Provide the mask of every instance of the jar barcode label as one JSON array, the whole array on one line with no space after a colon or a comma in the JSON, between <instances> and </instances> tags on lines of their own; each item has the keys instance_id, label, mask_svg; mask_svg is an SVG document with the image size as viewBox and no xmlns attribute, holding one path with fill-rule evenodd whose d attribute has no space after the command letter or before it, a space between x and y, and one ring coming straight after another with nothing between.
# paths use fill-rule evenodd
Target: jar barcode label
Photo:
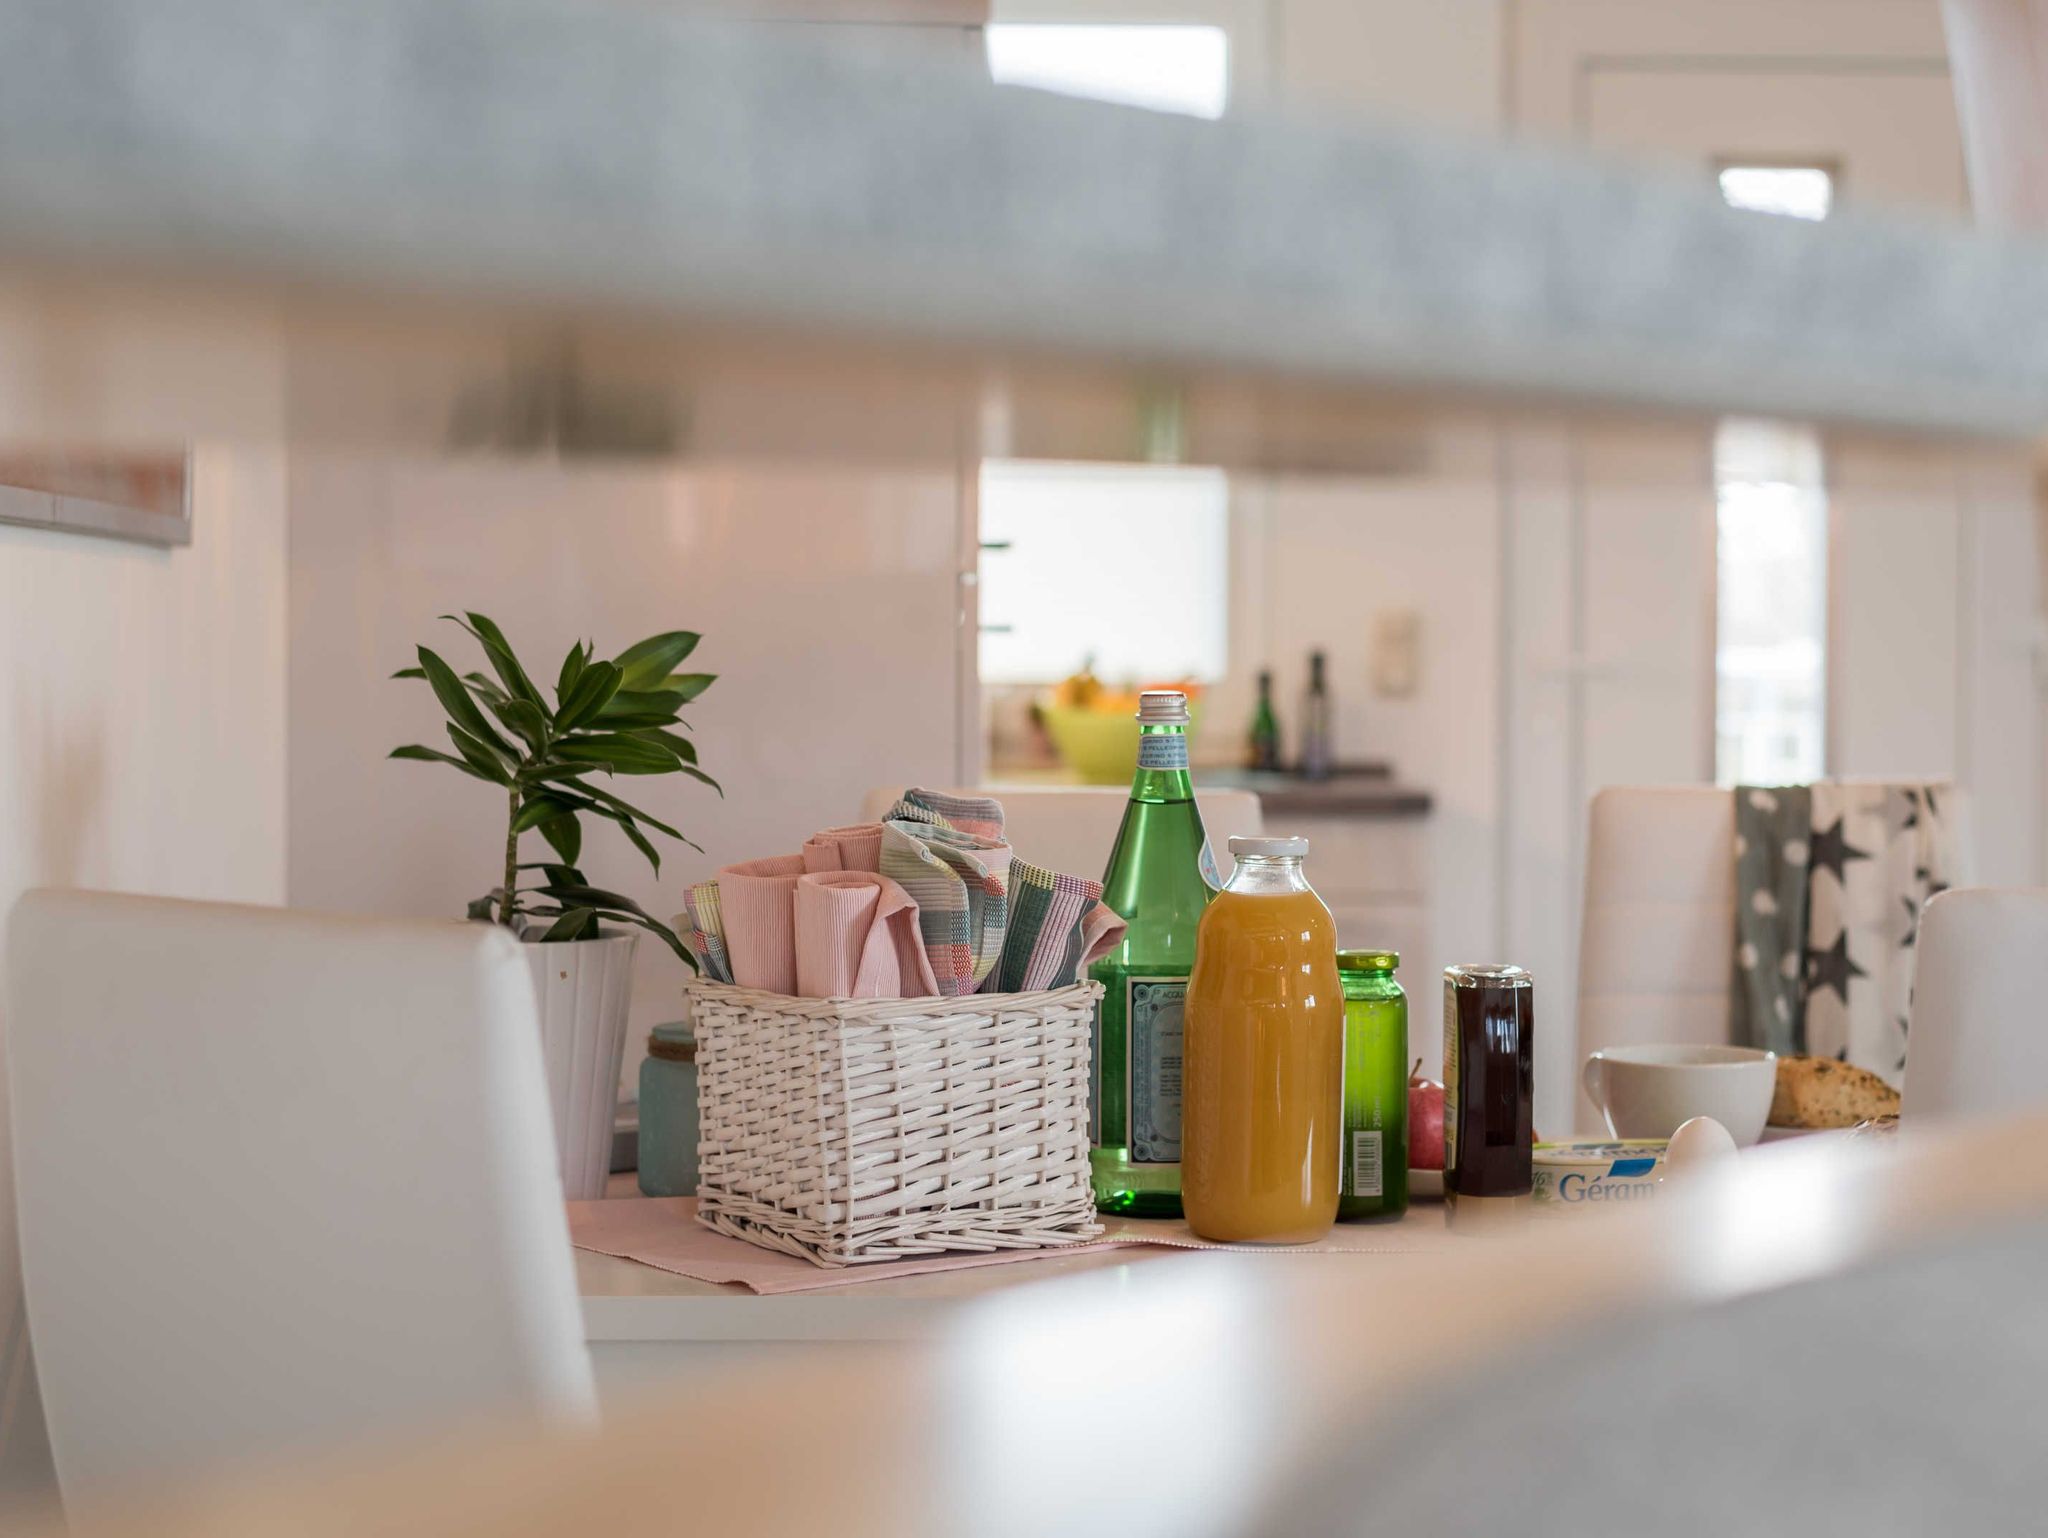
<instances>
[{"instance_id":1,"label":"jar barcode label","mask_svg":"<svg viewBox=\"0 0 2048 1538\"><path fill-rule=\"evenodd\" d=\"M1360 1197L1382 1196L1382 1131L1368 1131L1356 1131L1351 1134L1351 1180L1349 1194Z\"/></svg>"}]
</instances>

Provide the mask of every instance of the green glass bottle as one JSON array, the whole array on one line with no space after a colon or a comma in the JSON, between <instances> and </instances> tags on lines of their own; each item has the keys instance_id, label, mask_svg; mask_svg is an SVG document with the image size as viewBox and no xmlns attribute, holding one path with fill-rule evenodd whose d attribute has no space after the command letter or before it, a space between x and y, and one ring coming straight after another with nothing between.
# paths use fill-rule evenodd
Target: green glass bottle
<instances>
[{"instance_id":1,"label":"green glass bottle","mask_svg":"<svg viewBox=\"0 0 2048 1538\"><path fill-rule=\"evenodd\" d=\"M1199 921L1215 889L1215 870L1188 773L1187 697L1178 691L1149 691L1141 694L1139 760L1129 800L1104 876L1104 901L1129 924L1121 943L1092 966L1090 976L1105 987L1095 1020L1092 1161L1095 1198L1100 1210L1140 1216L1180 1216L1182 1014Z\"/></svg>"},{"instance_id":2,"label":"green glass bottle","mask_svg":"<svg viewBox=\"0 0 2048 1538\"><path fill-rule=\"evenodd\" d=\"M1408 1016L1406 994L1394 976L1400 957L1392 951L1341 950L1336 957L1345 1001L1344 1136L1338 1219L1398 1218L1408 1207L1407 1105L1408 1101Z\"/></svg>"},{"instance_id":3,"label":"green glass bottle","mask_svg":"<svg viewBox=\"0 0 2048 1538\"><path fill-rule=\"evenodd\" d=\"M1254 716L1249 733L1249 768L1255 771L1277 772L1281 766L1280 730L1272 702L1272 672L1262 669L1257 678L1257 699Z\"/></svg>"}]
</instances>

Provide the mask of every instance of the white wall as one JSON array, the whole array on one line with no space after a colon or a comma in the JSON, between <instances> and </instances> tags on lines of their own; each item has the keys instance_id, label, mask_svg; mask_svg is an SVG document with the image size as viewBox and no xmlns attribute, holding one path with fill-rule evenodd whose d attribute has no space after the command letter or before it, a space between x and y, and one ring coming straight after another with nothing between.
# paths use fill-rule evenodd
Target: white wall
<instances>
[{"instance_id":1,"label":"white wall","mask_svg":"<svg viewBox=\"0 0 2048 1538\"><path fill-rule=\"evenodd\" d=\"M30 886L57 885L262 903L282 902L285 889L285 571L284 470L281 455L200 450L194 458L194 540L190 548L168 551L22 528L0 527L0 846L0 912ZM22 1333L11 1168L0 1172L0 1494L34 1487L47 1476L47 1456Z\"/></svg>"},{"instance_id":2,"label":"white wall","mask_svg":"<svg viewBox=\"0 0 2048 1538\"><path fill-rule=\"evenodd\" d=\"M659 879L608 824L586 829L585 871L665 919L679 910L684 887L733 860L793 851L817 828L856 820L866 787L951 781L962 727L956 666L960 502L952 471L565 468L542 462L399 464L300 455L291 469L290 899L295 907L449 916L499 881L505 809L497 793L443 766L386 760L389 748L412 740L447 747L440 711L423 684L387 681L424 642L465 670L483 665L465 634L435 616L473 608L496 618L537 677L551 681L569 644L588 635L606 655L659 630L696 629L705 637L690 665L720 679L689 711L705 770L723 782L725 798L680 777L621 779L618 791L698 840L703 856L665 839ZM642 937L628 1075L647 1027L675 1016L683 968L655 938Z\"/></svg>"},{"instance_id":3,"label":"white wall","mask_svg":"<svg viewBox=\"0 0 2048 1538\"><path fill-rule=\"evenodd\" d=\"M1499 668L1500 642L1498 493L1489 433L1441 435L1433 474L1365 481L1336 478L1279 477L1252 493L1264 547L1256 567L1258 627L1236 644L1241 683L1261 666L1272 666L1283 729L1293 743L1312 649L1326 650L1334 699L1335 749L1339 762L1386 761L1401 782L1429 790L1436 804L1422 834L1428 854L1428 942L1421 954L1404 954L1403 971L1421 1013L1412 1025L1419 1051L1435 1060L1427 1006L1445 964L1495 958L1499 942ZM1416 692L1404 697L1379 697L1370 683L1371 623L1377 611L1414 609L1421 623ZM1248 705L1220 721L1237 730L1249 716ZM1358 885L1328 872L1324 886Z\"/></svg>"}]
</instances>

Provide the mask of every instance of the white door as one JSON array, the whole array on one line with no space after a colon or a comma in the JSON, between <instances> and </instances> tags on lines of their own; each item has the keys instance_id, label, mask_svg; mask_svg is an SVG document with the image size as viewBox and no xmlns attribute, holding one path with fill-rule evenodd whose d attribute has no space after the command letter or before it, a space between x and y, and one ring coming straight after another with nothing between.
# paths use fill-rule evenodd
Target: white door
<instances>
[{"instance_id":1,"label":"white door","mask_svg":"<svg viewBox=\"0 0 2048 1538\"><path fill-rule=\"evenodd\" d=\"M1714 776L1714 458L1710 426L1526 432L1513 447L1518 558L1514 623L1525 640L1515 698L1518 791L1511 796L1510 940L1557 982L1546 990L1556 1042L1571 1028L1584 805L1603 784L1707 781ZM1829 514L1827 773L1885 776L1955 774L1971 785L1984 838L1983 880L2040 879L2040 732L2029 657L2036 567L2029 486L2017 461L1965 459L1948 446L1895 447L1827 442L1824 457ZM1606 153L1660 159L1708 184L1729 163L1823 166L1833 179L1837 207L1890 207L1962 217L1968 203L1951 87L1939 57L1729 57L1694 37L1665 52L1580 53L1572 86L1552 103L1575 136ZM1560 1126L1571 1116L1573 1052L1550 1051L1538 1063L1538 1122Z\"/></svg>"}]
</instances>

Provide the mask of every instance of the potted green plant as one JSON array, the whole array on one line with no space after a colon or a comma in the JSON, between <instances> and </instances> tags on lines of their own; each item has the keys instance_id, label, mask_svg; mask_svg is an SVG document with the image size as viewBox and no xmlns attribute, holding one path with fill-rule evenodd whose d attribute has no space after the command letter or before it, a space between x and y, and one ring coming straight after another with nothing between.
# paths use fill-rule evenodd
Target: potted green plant
<instances>
[{"instance_id":1,"label":"potted green plant","mask_svg":"<svg viewBox=\"0 0 2048 1538\"><path fill-rule=\"evenodd\" d=\"M418 664L393 676L427 681L446 716L452 753L413 743L393 749L392 758L440 763L496 788L505 797L506 825L501 882L469 905L468 917L504 925L529 942L565 1190L572 1199L603 1195L629 1007L635 929L654 933L694 970L698 963L674 931L629 897L594 885L581 870L585 815L613 824L658 873L657 834L698 847L681 832L591 779L680 774L719 788L702 769L679 710L711 685L714 675L677 671L699 642L698 634L681 630L648 637L605 661L585 642L572 647L557 673L551 702L523 667L497 624L473 611L464 617L444 616L474 637L492 671L460 673L430 648L418 647ZM537 831L555 858L529 862L520 859L522 836Z\"/></svg>"}]
</instances>

